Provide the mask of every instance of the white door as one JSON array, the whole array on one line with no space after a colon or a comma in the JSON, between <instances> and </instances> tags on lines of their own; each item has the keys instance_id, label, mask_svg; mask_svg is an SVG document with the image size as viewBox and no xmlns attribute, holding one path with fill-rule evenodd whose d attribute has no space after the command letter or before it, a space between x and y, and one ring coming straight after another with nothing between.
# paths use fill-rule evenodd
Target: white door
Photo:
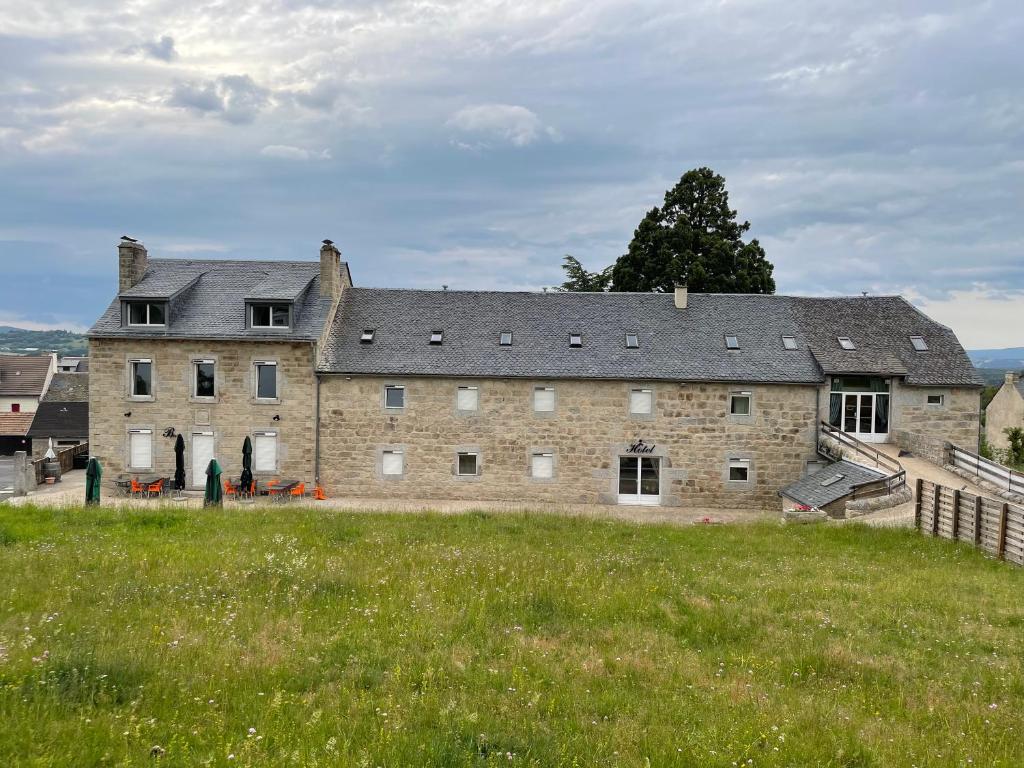
<instances>
[{"instance_id":1,"label":"white door","mask_svg":"<svg viewBox=\"0 0 1024 768\"><path fill-rule=\"evenodd\" d=\"M192 488L204 488L206 481L206 470L210 462L214 457L215 442L214 433L210 432L192 433Z\"/></svg>"},{"instance_id":2,"label":"white door","mask_svg":"<svg viewBox=\"0 0 1024 768\"><path fill-rule=\"evenodd\" d=\"M633 456L620 456L619 464L618 503L634 505L660 505L660 459L655 457Z\"/></svg>"}]
</instances>

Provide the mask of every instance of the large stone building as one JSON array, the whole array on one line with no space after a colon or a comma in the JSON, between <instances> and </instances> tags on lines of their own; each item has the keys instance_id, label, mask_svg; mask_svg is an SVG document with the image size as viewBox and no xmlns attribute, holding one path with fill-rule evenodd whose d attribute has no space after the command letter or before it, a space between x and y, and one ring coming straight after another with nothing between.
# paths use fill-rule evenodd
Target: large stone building
<instances>
[{"instance_id":1,"label":"large stone building","mask_svg":"<svg viewBox=\"0 0 1024 768\"><path fill-rule=\"evenodd\" d=\"M193 486L204 463L215 454L229 475L238 475L243 437L261 438L259 472L319 481L330 496L718 506L778 506L777 492L816 465L819 421L829 422L863 441L889 442L936 459L947 439L969 448L977 445L981 382L951 330L927 318L900 297L816 298L734 295L600 293L587 294L354 289L334 247L327 243L317 263L148 260L140 244L121 244L121 293L90 333L92 451L118 472L172 472L172 433L189 434ZM277 387L273 400L258 397L261 364L276 363ZM264 306L284 321L287 302L289 325L270 329Z\"/></svg>"}]
</instances>

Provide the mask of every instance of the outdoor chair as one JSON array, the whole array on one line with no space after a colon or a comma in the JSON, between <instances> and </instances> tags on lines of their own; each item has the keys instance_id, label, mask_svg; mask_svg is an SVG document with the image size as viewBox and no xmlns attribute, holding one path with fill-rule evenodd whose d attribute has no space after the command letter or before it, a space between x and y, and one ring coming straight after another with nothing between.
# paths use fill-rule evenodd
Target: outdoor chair
<instances>
[{"instance_id":1,"label":"outdoor chair","mask_svg":"<svg viewBox=\"0 0 1024 768\"><path fill-rule=\"evenodd\" d=\"M231 483L230 479L225 479L224 484L224 496L231 496L237 498L239 494L238 487Z\"/></svg>"},{"instance_id":2,"label":"outdoor chair","mask_svg":"<svg viewBox=\"0 0 1024 768\"><path fill-rule=\"evenodd\" d=\"M133 498L137 495L141 497L146 491L145 486L141 484L133 478L130 481L130 494Z\"/></svg>"},{"instance_id":3,"label":"outdoor chair","mask_svg":"<svg viewBox=\"0 0 1024 768\"><path fill-rule=\"evenodd\" d=\"M302 498L305 494L305 483L299 483L291 489L289 493L292 498Z\"/></svg>"},{"instance_id":4,"label":"outdoor chair","mask_svg":"<svg viewBox=\"0 0 1024 768\"><path fill-rule=\"evenodd\" d=\"M164 485L164 479L162 478L155 482L147 485L145 490L148 497L158 496L162 493Z\"/></svg>"}]
</instances>

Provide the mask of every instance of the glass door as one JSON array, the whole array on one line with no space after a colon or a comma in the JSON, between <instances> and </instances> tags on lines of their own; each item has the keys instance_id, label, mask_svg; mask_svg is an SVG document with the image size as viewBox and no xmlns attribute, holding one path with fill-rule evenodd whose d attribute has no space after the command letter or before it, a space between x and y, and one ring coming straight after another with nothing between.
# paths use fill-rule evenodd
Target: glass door
<instances>
[{"instance_id":1,"label":"glass door","mask_svg":"<svg viewBox=\"0 0 1024 768\"><path fill-rule=\"evenodd\" d=\"M619 460L618 502L622 504L660 505L660 459L655 457L622 456Z\"/></svg>"}]
</instances>

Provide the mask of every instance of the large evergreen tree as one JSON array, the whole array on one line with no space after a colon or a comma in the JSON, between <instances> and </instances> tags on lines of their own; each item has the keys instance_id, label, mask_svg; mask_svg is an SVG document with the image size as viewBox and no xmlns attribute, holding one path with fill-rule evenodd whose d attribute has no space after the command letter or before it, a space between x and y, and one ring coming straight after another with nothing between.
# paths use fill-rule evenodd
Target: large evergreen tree
<instances>
[{"instance_id":1,"label":"large evergreen tree","mask_svg":"<svg viewBox=\"0 0 1024 768\"><path fill-rule=\"evenodd\" d=\"M627 253L618 258L612 268L611 291L670 292L678 285L687 285L692 292L713 293L774 293L773 267L756 238L744 243L742 237L750 228L750 222L736 222L737 211L730 209L724 178L709 168L700 168L686 172L674 188L666 192L663 206L651 209L635 231Z\"/></svg>"},{"instance_id":2,"label":"large evergreen tree","mask_svg":"<svg viewBox=\"0 0 1024 768\"><path fill-rule=\"evenodd\" d=\"M566 274L566 280L554 290L561 291L588 292L603 292L609 289L612 267L610 266L598 272L590 272L585 269L579 260L570 255L565 255L562 267Z\"/></svg>"}]
</instances>

